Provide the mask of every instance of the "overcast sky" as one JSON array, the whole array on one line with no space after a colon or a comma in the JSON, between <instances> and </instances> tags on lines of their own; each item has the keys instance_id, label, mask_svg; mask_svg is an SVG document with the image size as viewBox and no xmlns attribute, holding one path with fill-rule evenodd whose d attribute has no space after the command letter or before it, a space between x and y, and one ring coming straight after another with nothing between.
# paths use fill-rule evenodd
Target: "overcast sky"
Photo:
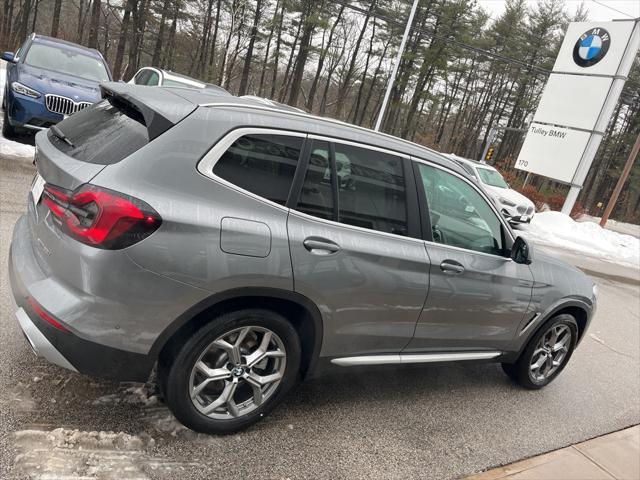
<instances>
[{"instance_id":1,"label":"overcast sky","mask_svg":"<svg viewBox=\"0 0 640 480\"><path fill-rule=\"evenodd\" d=\"M590 20L601 21L606 21L614 19L628 18L633 17L635 18L640 17L640 0L597 0L565 0L567 12L572 15L580 4L584 1L585 5L588 10ZM490 13L493 19L497 18L504 10L505 0L478 0L478 4ZM535 4L537 0L526 0L531 4ZM616 10L628 14L628 16L617 12Z\"/></svg>"}]
</instances>

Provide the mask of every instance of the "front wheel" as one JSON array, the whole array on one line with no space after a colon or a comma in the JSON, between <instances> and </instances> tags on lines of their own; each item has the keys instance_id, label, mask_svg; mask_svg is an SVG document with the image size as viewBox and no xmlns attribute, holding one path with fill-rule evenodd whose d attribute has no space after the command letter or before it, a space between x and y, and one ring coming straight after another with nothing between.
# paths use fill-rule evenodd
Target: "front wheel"
<instances>
[{"instance_id":1,"label":"front wheel","mask_svg":"<svg viewBox=\"0 0 640 480\"><path fill-rule=\"evenodd\" d=\"M576 346L578 337L578 328L574 317L568 314L561 314L549 320L530 340L517 362L513 364L502 364L502 368L509 377L526 388L533 389L539 389L547 385L557 377L567 364Z\"/></svg>"},{"instance_id":2,"label":"front wheel","mask_svg":"<svg viewBox=\"0 0 640 480\"><path fill-rule=\"evenodd\" d=\"M15 128L10 125L9 121L7 108L5 107L3 115L3 120L2 133L4 137L8 139L12 139L15 136L16 132Z\"/></svg>"},{"instance_id":3,"label":"front wheel","mask_svg":"<svg viewBox=\"0 0 640 480\"><path fill-rule=\"evenodd\" d=\"M277 405L295 382L300 368L301 346L296 330L284 317L272 311L259 309L247 309L221 315L193 334L171 359L160 359L158 377L167 404L178 420L186 426L199 432L219 434L231 433L245 428L261 419Z\"/></svg>"}]
</instances>

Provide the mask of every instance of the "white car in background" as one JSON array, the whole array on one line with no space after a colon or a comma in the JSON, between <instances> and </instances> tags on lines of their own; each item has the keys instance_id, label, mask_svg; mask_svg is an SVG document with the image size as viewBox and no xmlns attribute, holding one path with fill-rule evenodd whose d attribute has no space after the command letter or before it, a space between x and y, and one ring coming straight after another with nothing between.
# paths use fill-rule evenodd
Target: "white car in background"
<instances>
[{"instance_id":1,"label":"white car in background","mask_svg":"<svg viewBox=\"0 0 640 480\"><path fill-rule=\"evenodd\" d=\"M197 79L170 71L154 67L144 67L139 69L133 77L129 80L129 84L152 86L179 87L206 90L212 93L223 95L232 96L229 92L220 86L203 82Z\"/></svg>"},{"instance_id":2,"label":"white car in background","mask_svg":"<svg viewBox=\"0 0 640 480\"><path fill-rule=\"evenodd\" d=\"M487 193L491 196L503 215L508 219L510 223L529 223L535 214L535 205L531 200L518 192L512 189L502 176L499 171L485 163L472 160L451 154L445 155L460 165L478 182L484 187Z\"/></svg>"}]
</instances>

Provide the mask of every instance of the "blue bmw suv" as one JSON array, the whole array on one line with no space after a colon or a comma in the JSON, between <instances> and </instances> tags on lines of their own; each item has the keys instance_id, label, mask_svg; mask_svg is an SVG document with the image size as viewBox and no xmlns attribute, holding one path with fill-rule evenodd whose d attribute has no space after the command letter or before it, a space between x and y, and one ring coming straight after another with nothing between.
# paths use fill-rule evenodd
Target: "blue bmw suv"
<instances>
[{"instance_id":1,"label":"blue bmw suv","mask_svg":"<svg viewBox=\"0 0 640 480\"><path fill-rule=\"evenodd\" d=\"M2 104L4 111L3 136L11 136L21 129L38 130L49 127L57 123L67 116L96 102L101 99L99 85L112 79L111 73L102 55L99 51L61 40L33 33L15 53L5 51L0 57L7 62L7 76Z\"/></svg>"}]
</instances>

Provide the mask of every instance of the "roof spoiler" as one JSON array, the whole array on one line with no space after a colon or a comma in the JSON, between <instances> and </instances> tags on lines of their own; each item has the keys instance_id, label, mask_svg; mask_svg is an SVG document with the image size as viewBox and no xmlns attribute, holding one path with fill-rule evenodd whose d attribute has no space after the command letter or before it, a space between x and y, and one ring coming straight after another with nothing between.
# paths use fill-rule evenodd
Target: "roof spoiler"
<instances>
[{"instance_id":1,"label":"roof spoiler","mask_svg":"<svg viewBox=\"0 0 640 480\"><path fill-rule=\"evenodd\" d=\"M156 138L190 114L196 109L197 105L165 89L145 86L139 86L118 82L108 82L100 85L102 98L107 99L112 98L117 101L123 102L141 114L148 131L150 141Z\"/></svg>"}]
</instances>

